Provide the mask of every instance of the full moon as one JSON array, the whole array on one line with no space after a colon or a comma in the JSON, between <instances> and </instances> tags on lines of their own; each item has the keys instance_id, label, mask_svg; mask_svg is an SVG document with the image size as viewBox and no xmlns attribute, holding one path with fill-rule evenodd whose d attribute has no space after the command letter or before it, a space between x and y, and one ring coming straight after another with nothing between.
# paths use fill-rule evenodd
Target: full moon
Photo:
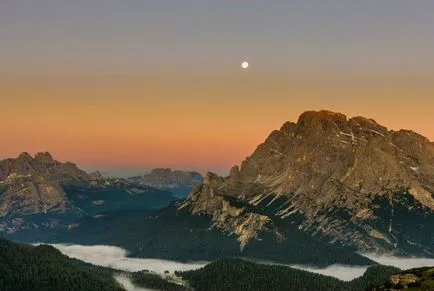
<instances>
[{"instance_id":1,"label":"full moon","mask_svg":"<svg viewBox=\"0 0 434 291\"><path fill-rule=\"evenodd\" d=\"M244 61L241 63L241 67L244 69L247 69L249 65L250 64L246 61Z\"/></svg>"}]
</instances>

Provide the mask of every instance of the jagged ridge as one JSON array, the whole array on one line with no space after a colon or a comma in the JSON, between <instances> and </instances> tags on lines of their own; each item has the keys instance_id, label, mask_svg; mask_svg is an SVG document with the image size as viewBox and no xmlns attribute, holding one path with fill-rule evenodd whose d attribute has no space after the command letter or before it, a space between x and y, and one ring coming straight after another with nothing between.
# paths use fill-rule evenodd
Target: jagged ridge
<instances>
[{"instance_id":1,"label":"jagged ridge","mask_svg":"<svg viewBox=\"0 0 434 291\"><path fill-rule=\"evenodd\" d=\"M253 154L242 162L241 167L234 166L226 179L208 172L203 182L193 190L188 198L180 207L189 209L193 213L206 213L211 216L215 226L237 234L242 247L251 239L258 237L258 232L274 229L272 221L276 219L297 224L299 228L332 243L359 249L363 251L388 251L433 254L434 238L426 233L432 233L434 221L434 144L419 134L406 130L392 131L372 120L362 117L355 117L348 119L345 115L328 111L309 111L302 114L296 123L287 122L278 130L273 131L263 144L259 145ZM233 197L259 209L267 214L251 213L244 208L236 209L228 203L228 197Z\"/></svg>"}]
</instances>

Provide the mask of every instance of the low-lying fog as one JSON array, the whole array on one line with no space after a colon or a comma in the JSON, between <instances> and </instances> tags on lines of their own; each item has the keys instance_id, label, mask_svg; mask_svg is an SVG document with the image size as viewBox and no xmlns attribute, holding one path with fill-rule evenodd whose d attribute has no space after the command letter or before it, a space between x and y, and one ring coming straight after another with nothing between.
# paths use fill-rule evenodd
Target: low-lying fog
<instances>
[{"instance_id":1,"label":"low-lying fog","mask_svg":"<svg viewBox=\"0 0 434 291\"><path fill-rule=\"evenodd\" d=\"M108 267L115 269L132 272L144 270L147 270L162 274L166 271L172 273L175 271L184 271L197 269L204 266L209 262L202 262L184 263L159 259L153 259L133 258L127 257L127 251L119 247L102 245L88 246L77 245L53 244L53 246L69 257L74 258L96 265Z\"/></svg>"},{"instance_id":2,"label":"low-lying fog","mask_svg":"<svg viewBox=\"0 0 434 291\"><path fill-rule=\"evenodd\" d=\"M362 254L362 255L383 265L394 266L403 270L408 269L421 267L428 266L434 266L434 258L429 258L407 257L400 257L384 256L380 256L373 254Z\"/></svg>"},{"instance_id":3,"label":"low-lying fog","mask_svg":"<svg viewBox=\"0 0 434 291\"><path fill-rule=\"evenodd\" d=\"M309 266L299 265L287 265L290 267L311 272L328 276L334 277L344 281L350 281L355 278L362 276L365 272L368 266L353 266L341 265L335 264L337 265L332 265L325 268L317 268Z\"/></svg>"},{"instance_id":4,"label":"low-lying fog","mask_svg":"<svg viewBox=\"0 0 434 291\"><path fill-rule=\"evenodd\" d=\"M126 271L134 271L147 270L162 274L167 270L171 273L178 271L194 270L204 266L209 262L202 262L186 263L157 259L151 259L133 258L127 257L127 251L119 247L100 245L90 246L55 244L53 246L60 250L63 254L92 264L104 266ZM331 265L325 268L315 268L311 266L299 265L288 265L288 266L321 274L335 277L342 280L348 281L363 275L367 268L366 266ZM378 256L371 254L363 254L367 257L381 264L393 266L404 269L426 266L434 266L434 259L424 258L410 258L383 256Z\"/></svg>"},{"instance_id":5,"label":"low-lying fog","mask_svg":"<svg viewBox=\"0 0 434 291\"><path fill-rule=\"evenodd\" d=\"M152 289L148 289L135 286L131 281L131 280L128 276L120 274L114 276L115 279L125 290L130 291L155 291Z\"/></svg>"}]
</instances>

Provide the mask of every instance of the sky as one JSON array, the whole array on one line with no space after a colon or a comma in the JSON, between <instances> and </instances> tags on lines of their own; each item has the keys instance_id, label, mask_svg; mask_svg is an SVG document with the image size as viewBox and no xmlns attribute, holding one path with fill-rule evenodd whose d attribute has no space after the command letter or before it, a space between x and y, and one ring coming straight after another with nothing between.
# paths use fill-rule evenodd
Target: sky
<instances>
[{"instance_id":1,"label":"sky","mask_svg":"<svg viewBox=\"0 0 434 291\"><path fill-rule=\"evenodd\" d=\"M121 173L137 172L156 167L167 167L224 173L234 164L240 164L272 130L279 128L285 121L295 121L303 111L326 109L341 112L350 117L359 115L372 118L391 129L411 129L434 141L434 37L434 2L429 0L366 0L292 1L224 0L216 1L192 0L176 1L124 0L63 1L59 0L0 1L0 131L2 135L0 158L13 157L24 151L32 153L49 150L57 160L72 161L89 170L99 169ZM243 71L239 65L245 60L249 62L249 68Z\"/></svg>"}]
</instances>

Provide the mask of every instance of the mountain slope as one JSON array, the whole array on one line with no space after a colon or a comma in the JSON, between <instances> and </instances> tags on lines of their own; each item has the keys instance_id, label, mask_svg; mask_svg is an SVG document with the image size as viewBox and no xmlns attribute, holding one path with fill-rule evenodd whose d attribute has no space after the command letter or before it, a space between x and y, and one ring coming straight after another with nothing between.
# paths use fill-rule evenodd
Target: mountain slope
<instances>
[{"instance_id":1,"label":"mountain slope","mask_svg":"<svg viewBox=\"0 0 434 291\"><path fill-rule=\"evenodd\" d=\"M51 242L56 243L74 243L88 245L105 244L118 246L127 249L132 257L159 258L180 261L209 261L227 257L245 257L254 259L274 261L283 263L306 264L321 266L326 266L337 263L344 264L362 265L375 264L374 262L356 253L326 244L295 228L282 229L281 234L292 238L289 240L281 241L275 238L275 233L260 232L261 240L253 240L241 250L235 234L226 233L216 228L210 227L210 217L203 215L191 215L187 210L178 210L174 204L164 209L152 212L136 211L108 212L96 217L85 217L76 222L76 227L58 232Z\"/></svg>"},{"instance_id":2,"label":"mountain slope","mask_svg":"<svg viewBox=\"0 0 434 291\"><path fill-rule=\"evenodd\" d=\"M62 185L74 185L86 183L90 181L90 177L83 171L78 168L75 164L69 163L61 163L53 160L49 153L37 153L33 159L28 153L22 153L17 159L8 159L0 161L0 184L2 188L2 193L0 201L0 216L16 213L24 214L45 213L61 213L69 210L71 206L66 199L66 195L62 188Z\"/></svg>"},{"instance_id":3,"label":"mountain slope","mask_svg":"<svg viewBox=\"0 0 434 291\"><path fill-rule=\"evenodd\" d=\"M25 231L33 230L31 234L25 236L30 238L34 235L35 239L43 239L45 230L69 225L73 220L86 215L94 215L102 211L107 211L123 209L150 209L163 208L176 199L170 192L160 190L147 186L134 183L125 179L105 178L96 173L88 174L70 162L62 163L54 160L49 153L37 153L34 158L24 152L17 159L8 159L0 161L0 235L10 236Z\"/></svg>"},{"instance_id":4,"label":"mountain slope","mask_svg":"<svg viewBox=\"0 0 434 291\"><path fill-rule=\"evenodd\" d=\"M195 187L180 209L186 209L194 214L205 214L212 217L212 225L224 231L237 234L241 248L259 238L258 233L265 231L276 233L280 225L295 225L301 230L330 243L363 251L389 252L434 255L434 144L424 137L408 130L390 131L373 120L360 117L347 119L345 115L328 111L310 111L302 114L297 123L287 122L278 130L273 131L263 144L259 145L253 154L241 163L241 167L234 166L226 179L208 172L202 184ZM283 241L291 237L280 237Z\"/></svg>"}]
</instances>

